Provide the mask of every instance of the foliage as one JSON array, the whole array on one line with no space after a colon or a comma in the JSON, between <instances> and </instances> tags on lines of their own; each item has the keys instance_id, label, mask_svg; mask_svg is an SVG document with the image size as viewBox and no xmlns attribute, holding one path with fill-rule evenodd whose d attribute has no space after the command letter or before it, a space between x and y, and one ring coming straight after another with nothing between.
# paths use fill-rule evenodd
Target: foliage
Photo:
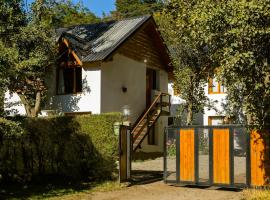
<instances>
[{"instance_id":1,"label":"foliage","mask_svg":"<svg viewBox=\"0 0 270 200\"><path fill-rule=\"evenodd\" d=\"M169 140L168 140L166 145L167 147L167 154L169 157L173 157L176 156L176 139L171 139Z\"/></svg>"},{"instance_id":2,"label":"foliage","mask_svg":"<svg viewBox=\"0 0 270 200\"><path fill-rule=\"evenodd\" d=\"M3 141L3 137L18 137L22 136L23 132L23 129L19 126L21 125L13 121L8 120L4 118L0 118L0 143L1 145Z\"/></svg>"},{"instance_id":3,"label":"foliage","mask_svg":"<svg viewBox=\"0 0 270 200\"><path fill-rule=\"evenodd\" d=\"M28 13L24 13L24 8L22 4L22 0L5 1L0 6L0 23L1 36L0 39L0 50L2 53L0 56L0 87L3 88L0 92L1 98L7 89L11 92L17 93L26 111L28 117L36 117L40 111L42 103L45 102L47 87L45 81L46 75L50 72L50 68L55 64L57 52L54 29L60 26L68 26L83 23L90 23L98 21L97 17L79 3L74 5L70 0L53 1L55 0L37 0L32 4L31 9Z\"/></svg>"},{"instance_id":4,"label":"foliage","mask_svg":"<svg viewBox=\"0 0 270 200\"><path fill-rule=\"evenodd\" d=\"M159 0L116 0L115 4L116 6L116 11L114 11L112 12L113 18L119 19L138 16L149 14L153 14L155 12L162 10L163 5L163 1Z\"/></svg>"},{"instance_id":5,"label":"foliage","mask_svg":"<svg viewBox=\"0 0 270 200\"><path fill-rule=\"evenodd\" d=\"M35 10L41 10L42 14L41 17L44 22L55 28L59 28L72 26L74 25L92 23L99 22L100 20L98 17L87 8L83 6L84 5L80 2L76 3L77 4L74 3L70 0L51 0L47 1L42 1L41 3L37 2L36 3L32 5L32 9Z\"/></svg>"},{"instance_id":6,"label":"foliage","mask_svg":"<svg viewBox=\"0 0 270 200\"><path fill-rule=\"evenodd\" d=\"M30 181L34 177L44 177L50 175L57 177L62 177L70 179L81 180L108 179L112 178L116 170L116 162L118 159L118 136L114 134L114 123L121 120L120 114L105 114L101 115L72 117L40 118L25 118L21 120L21 127L23 131L21 135L16 134L16 138L10 135L11 127L16 127L14 123L4 120L5 126L1 126L2 138L2 143L0 147L0 174L4 181L26 182Z\"/></svg>"},{"instance_id":7,"label":"foliage","mask_svg":"<svg viewBox=\"0 0 270 200\"><path fill-rule=\"evenodd\" d=\"M169 43L177 45L177 51L181 66L187 65L189 69L202 71L202 79L185 70L181 70L179 74L189 74L195 79L195 83L206 78L208 70L213 74L213 69L217 69L216 72L220 82L227 88L228 98L228 103L227 108L230 112L229 114L235 113L236 109L243 112L249 125L254 124L263 129L270 120L270 68L269 63L270 15L269 11L270 7L270 0L253 0L249 1L245 0L231 0L227 1L203 0L190 1L180 0L170 0L163 13L161 22L165 22L162 31ZM186 94L185 88L181 84L185 86L188 81L182 75L180 84L180 92ZM200 93L193 96L200 96ZM194 95L188 95L190 98Z\"/></svg>"},{"instance_id":8,"label":"foliage","mask_svg":"<svg viewBox=\"0 0 270 200\"><path fill-rule=\"evenodd\" d=\"M160 27L160 30L167 44L170 48L171 56L175 70L174 71L174 86L177 91L179 91L179 96L186 102L180 106L182 106L180 115L187 111L187 124L192 124L193 116L196 113L203 112L205 106L212 106L209 100L206 96L204 90L205 85L209 77L209 74L212 69L208 51L206 44L200 37L194 37L195 32L199 30L196 24L191 23L197 11L195 6L197 1L173 0L167 4L165 9L160 13L156 14L155 17Z\"/></svg>"},{"instance_id":9,"label":"foliage","mask_svg":"<svg viewBox=\"0 0 270 200\"><path fill-rule=\"evenodd\" d=\"M37 10L33 10L28 18L23 8L22 1L17 1L13 0L14 4L7 1L0 5L0 10L8 10L0 14L2 21L0 28L2 30L4 35L0 38L0 50L2 50L7 57L0 55L0 60L1 68L4 68L3 74L5 75L5 88L8 88L10 92L13 92L18 94L25 108L27 115L35 118L40 110L40 108L46 89L44 82L44 77L48 70L49 66L53 64L55 60L56 48L53 32L49 25L44 22L38 17L42 14Z\"/></svg>"},{"instance_id":10,"label":"foliage","mask_svg":"<svg viewBox=\"0 0 270 200\"><path fill-rule=\"evenodd\" d=\"M6 84L8 81L8 72L9 68L8 67L14 64L9 62L12 61L12 57L17 55L9 48L11 44L11 40L10 36L12 33L16 33L18 31L17 27L22 24L24 24L24 15L21 9L20 10L20 5L21 1L19 0L2 0L0 6L0 49L1 53L0 58L0 116L3 115L4 99L4 93L6 90ZM4 46L4 44L5 43L8 45Z\"/></svg>"},{"instance_id":11,"label":"foliage","mask_svg":"<svg viewBox=\"0 0 270 200\"><path fill-rule=\"evenodd\" d=\"M35 200L39 199L54 200L83 199L87 199L91 196L93 192L106 192L120 190L127 186L124 184L120 184L119 181L113 180L84 182L78 181L80 182L72 182L64 180L51 180L45 181L43 180L42 184L37 182L29 184L23 186L18 184L5 185L1 185L0 198L3 199L22 200L20 199Z\"/></svg>"},{"instance_id":12,"label":"foliage","mask_svg":"<svg viewBox=\"0 0 270 200\"><path fill-rule=\"evenodd\" d=\"M244 114L245 114L248 124L255 124L262 128L266 126L270 119L270 77L269 52L270 46L269 42L270 36L270 1L266 0L236 1L238 0L221 1L208 0L202 1L195 6L196 11L190 22L194 27L192 37L202 41L207 44L211 62L215 67L219 67L218 74L220 80L224 83L227 88L229 101L233 110L233 105L241 105Z\"/></svg>"}]
</instances>

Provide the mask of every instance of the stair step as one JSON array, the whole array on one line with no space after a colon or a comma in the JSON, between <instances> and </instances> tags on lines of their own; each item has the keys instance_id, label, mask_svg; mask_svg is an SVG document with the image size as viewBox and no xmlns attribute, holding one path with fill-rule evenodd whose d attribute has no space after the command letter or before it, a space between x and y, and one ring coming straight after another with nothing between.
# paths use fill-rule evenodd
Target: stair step
<instances>
[{"instance_id":1,"label":"stair step","mask_svg":"<svg viewBox=\"0 0 270 200\"><path fill-rule=\"evenodd\" d=\"M172 105L168 102L161 102L163 103L158 102L157 105L162 105L164 107L170 106Z\"/></svg>"}]
</instances>

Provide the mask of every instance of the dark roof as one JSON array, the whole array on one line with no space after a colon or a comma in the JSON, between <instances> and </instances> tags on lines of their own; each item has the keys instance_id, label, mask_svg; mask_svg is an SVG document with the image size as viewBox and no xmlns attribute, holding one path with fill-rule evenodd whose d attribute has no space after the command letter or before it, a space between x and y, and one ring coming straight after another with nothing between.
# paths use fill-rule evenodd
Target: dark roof
<instances>
[{"instance_id":1,"label":"dark roof","mask_svg":"<svg viewBox=\"0 0 270 200\"><path fill-rule=\"evenodd\" d=\"M147 21L152 17L150 16L143 16L139 17L117 21L113 21L94 24L80 25L70 28L58 29L57 32L60 36L59 38L64 37L70 42L73 49L80 58L82 62L89 62L100 61L105 59L121 44Z\"/></svg>"}]
</instances>

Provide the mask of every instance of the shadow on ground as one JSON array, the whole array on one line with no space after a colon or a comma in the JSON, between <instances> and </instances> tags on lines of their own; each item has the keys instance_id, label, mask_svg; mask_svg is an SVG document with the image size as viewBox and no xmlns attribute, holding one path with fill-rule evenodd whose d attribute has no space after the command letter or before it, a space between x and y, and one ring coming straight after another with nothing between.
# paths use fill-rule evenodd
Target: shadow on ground
<instances>
[{"instance_id":1,"label":"shadow on ground","mask_svg":"<svg viewBox=\"0 0 270 200\"><path fill-rule=\"evenodd\" d=\"M38 199L47 198L66 195L84 191L85 190L89 190L94 187L101 183L102 182L93 182L89 183L81 182L72 182L67 180L61 179L62 180L58 180L51 182L47 179L46 181L42 180L42 184L40 181L35 181L30 184L26 185L12 184L6 185L8 184L2 185L0 183L0 199L2 200L6 200L10 199L15 200L26 200L31 198Z\"/></svg>"},{"instance_id":2,"label":"shadow on ground","mask_svg":"<svg viewBox=\"0 0 270 200\"><path fill-rule=\"evenodd\" d=\"M159 181L161 181L163 178L163 171L148 171L138 170L134 170L132 171L131 180L131 185L141 185L153 183Z\"/></svg>"}]
</instances>

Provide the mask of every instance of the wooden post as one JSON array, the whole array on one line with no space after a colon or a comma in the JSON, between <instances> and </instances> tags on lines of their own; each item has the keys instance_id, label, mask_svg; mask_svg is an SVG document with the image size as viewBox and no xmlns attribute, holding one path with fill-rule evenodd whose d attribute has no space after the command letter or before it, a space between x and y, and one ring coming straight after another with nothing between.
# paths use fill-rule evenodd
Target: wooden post
<instances>
[{"instance_id":1,"label":"wooden post","mask_svg":"<svg viewBox=\"0 0 270 200\"><path fill-rule=\"evenodd\" d=\"M131 136L130 132L129 127L121 125L119 129L119 178L120 182L124 182L130 179L131 173L131 147L132 149L131 140Z\"/></svg>"}]
</instances>

